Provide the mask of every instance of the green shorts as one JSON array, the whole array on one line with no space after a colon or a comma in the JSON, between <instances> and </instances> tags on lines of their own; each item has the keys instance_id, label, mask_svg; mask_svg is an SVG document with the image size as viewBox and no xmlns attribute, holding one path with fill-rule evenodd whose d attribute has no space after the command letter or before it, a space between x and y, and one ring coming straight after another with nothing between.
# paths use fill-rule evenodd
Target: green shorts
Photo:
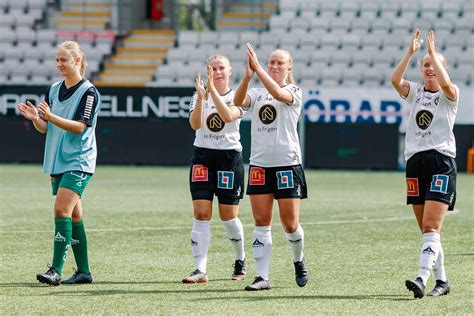
<instances>
[{"instance_id":1,"label":"green shorts","mask_svg":"<svg viewBox=\"0 0 474 316\"><path fill-rule=\"evenodd\" d=\"M56 175L51 175L52 193L54 197L57 193L59 187L64 188L71 190L81 196L83 192L87 186L92 177L92 174L79 171L68 171L64 173Z\"/></svg>"}]
</instances>

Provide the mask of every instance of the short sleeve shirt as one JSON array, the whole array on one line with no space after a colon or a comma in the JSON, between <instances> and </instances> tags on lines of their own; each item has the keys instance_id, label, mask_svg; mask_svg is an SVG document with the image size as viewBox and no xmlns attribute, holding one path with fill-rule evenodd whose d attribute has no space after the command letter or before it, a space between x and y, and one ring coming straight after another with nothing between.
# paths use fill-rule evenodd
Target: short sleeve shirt
<instances>
[{"instance_id":1,"label":"short sleeve shirt","mask_svg":"<svg viewBox=\"0 0 474 316\"><path fill-rule=\"evenodd\" d=\"M289 90L293 97L291 104L286 104L277 100L264 88L253 88L247 92L250 99L250 108L252 108L251 145L251 151L250 164L265 167L273 167L295 165L301 164L302 160L299 139L297 131L297 125L302 106L302 90L297 86L293 84L288 84L282 88Z\"/></svg>"},{"instance_id":2,"label":"short sleeve shirt","mask_svg":"<svg viewBox=\"0 0 474 316\"><path fill-rule=\"evenodd\" d=\"M211 97L209 95L208 99L203 101L202 124L200 129L196 130L195 137L194 146L202 148L225 150L231 150L242 151L242 146L240 142L240 134L239 129L241 118L239 118L231 122L225 123L219 115L215 105ZM221 96L226 104L229 106L233 106L233 102L235 91L230 89L226 94ZM196 95L194 95L191 101L189 110L190 112L194 110L196 102ZM244 113L244 110L241 109L241 117Z\"/></svg>"},{"instance_id":3,"label":"short sleeve shirt","mask_svg":"<svg viewBox=\"0 0 474 316\"><path fill-rule=\"evenodd\" d=\"M411 106L407 125L405 141L405 159L407 160L416 153L419 152L433 149L449 157L455 158L456 154L456 147L453 129L455 119L458 107L459 95L459 88L455 86L457 98L456 102L449 100L442 90L435 92L426 91L424 86L409 81L410 89L408 94L405 99Z\"/></svg>"}]
</instances>

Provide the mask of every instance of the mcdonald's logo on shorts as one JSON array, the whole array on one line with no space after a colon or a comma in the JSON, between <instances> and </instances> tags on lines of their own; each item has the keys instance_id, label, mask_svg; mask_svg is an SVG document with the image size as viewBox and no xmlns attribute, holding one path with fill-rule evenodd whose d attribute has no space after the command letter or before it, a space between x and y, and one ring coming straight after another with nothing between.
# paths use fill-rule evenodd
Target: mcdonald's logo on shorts
<instances>
[{"instance_id":1,"label":"mcdonald's logo on shorts","mask_svg":"<svg viewBox=\"0 0 474 316\"><path fill-rule=\"evenodd\" d=\"M418 182L418 178L406 178L407 192L407 196L419 196L419 189Z\"/></svg>"},{"instance_id":2,"label":"mcdonald's logo on shorts","mask_svg":"<svg viewBox=\"0 0 474 316\"><path fill-rule=\"evenodd\" d=\"M202 165L193 165L192 172L192 177L191 181L193 182L208 181L208 169L206 166Z\"/></svg>"},{"instance_id":3,"label":"mcdonald's logo on shorts","mask_svg":"<svg viewBox=\"0 0 474 316\"><path fill-rule=\"evenodd\" d=\"M251 167L250 170L250 174L249 185L265 185L265 169L263 168L255 167Z\"/></svg>"}]
</instances>

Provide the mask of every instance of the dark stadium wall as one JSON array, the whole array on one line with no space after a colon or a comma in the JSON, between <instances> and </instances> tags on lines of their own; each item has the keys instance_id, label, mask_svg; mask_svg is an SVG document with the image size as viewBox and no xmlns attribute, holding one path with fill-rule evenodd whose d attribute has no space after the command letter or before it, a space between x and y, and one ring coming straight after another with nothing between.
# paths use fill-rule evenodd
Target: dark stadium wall
<instances>
[{"instance_id":1,"label":"dark stadium wall","mask_svg":"<svg viewBox=\"0 0 474 316\"><path fill-rule=\"evenodd\" d=\"M306 123L305 152L305 166L311 168L352 169L371 169L394 170L398 168L398 138L399 136L398 125L392 124L368 124L346 123Z\"/></svg>"},{"instance_id":2,"label":"dark stadium wall","mask_svg":"<svg viewBox=\"0 0 474 316\"><path fill-rule=\"evenodd\" d=\"M98 147L98 164L188 165L191 159L194 132L188 125L188 107L194 90L189 88L101 88L103 104L96 131ZM306 167L313 168L346 169L370 169L395 170L399 168L399 128L398 124L313 122L306 121L305 130L304 159ZM0 142L0 162L40 163L43 159L44 135L37 133L31 122L24 120L15 110L17 103L28 99L38 102L43 99L46 87L20 86L1 86L0 91ZM466 156L474 138L474 125L455 125L454 130L457 141L457 164L460 171L466 170ZM244 160L248 162L250 151L250 120L241 122L241 134Z\"/></svg>"}]
</instances>

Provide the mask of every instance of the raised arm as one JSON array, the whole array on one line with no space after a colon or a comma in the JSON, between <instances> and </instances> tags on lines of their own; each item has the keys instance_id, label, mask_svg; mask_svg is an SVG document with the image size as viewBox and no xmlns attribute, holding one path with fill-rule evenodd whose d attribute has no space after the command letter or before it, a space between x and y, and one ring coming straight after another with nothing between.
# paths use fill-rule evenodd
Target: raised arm
<instances>
[{"instance_id":1,"label":"raised arm","mask_svg":"<svg viewBox=\"0 0 474 316\"><path fill-rule=\"evenodd\" d=\"M38 107L38 111L42 119L51 123L66 131L71 132L75 134L81 134L86 127L85 123L73 120L65 119L56 115L51 112L48 104L43 100Z\"/></svg>"},{"instance_id":2,"label":"raised arm","mask_svg":"<svg viewBox=\"0 0 474 316\"><path fill-rule=\"evenodd\" d=\"M194 109L190 112L189 121L192 129L197 130L201 128L202 122L202 108L206 92L204 88L200 73L198 73L195 79L196 95Z\"/></svg>"},{"instance_id":3,"label":"raised arm","mask_svg":"<svg viewBox=\"0 0 474 316\"><path fill-rule=\"evenodd\" d=\"M255 72L264 86L271 95L277 100L286 104L291 104L293 101L293 96L288 90L283 88L274 80L270 76L263 68L260 64L258 60L257 56L251 45L247 42L247 52L249 60L250 66Z\"/></svg>"},{"instance_id":4,"label":"raised arm","mask_svg":"<svg viewBox=\"0 0 474 316\"><path fill-rule=\"evenodd\" d=\"M20 103L18 104L18 108L20 112L24 117L32 122L35 128L38 132L43 133L43 134L47 132L47 126L48 128L47 122L42 119L39 115L38 111L34 105L29 101L26 101L26 105L25 103Z\"/></svg>"},{"instance_id":5,"label":"raised arm","mask_svg":"<svg viewBox=\"0 0 474 316\"><path fill-rule=\"evenodd\" d=\"M252 79L254 72L251 68L249 62L248 58L247 57L246 69L245 73L240 84L236 90L236 92L234 98L234 104L235 106L244 107L249 107L251 101L248 95L247 96L248 87Z\"/></svg>"},{"instance_id":6,"label":"raised arm","mask_svg":"<svg viewBox=\"0 0 474 316\"><path fill-rule=\"evenodd\" d=\"M242 115L242 109L238 108L233 105L228 106L224 101L222 97L217 90L214 84L213 77L214 79L214 71L212 67L208 65L208 75L207 88L212 99L216 107L217 112L224 122L226 123L234 121Z\"/></svg>"},{"instance_id":7,"label":"raised arm","mask_svg":"<svg viewBox=\"0 0 474 316\"><path fill-rule=\"evenodd\" d=\"M431 29L428 35L428 53L431 58L432 62L433 69L436 75L439 84L444 93L450 100L455 101L457 100L456 90L454 86L451 81L444 64L440 59L440 55L436 53L434 33Z\"/></svg>"},{"instance_id":8,"label":"raised arm","mask_svg":"<svg viewBox=\"0 0 474 316\"><path fill-rule=\"evenodd\" d=\"M420 32L421 31L417 28L414 32L410 45L408 50L402 59L398 64L395 69L392 75L391 82L396 91L402 96L405 97L409 94L409 82L403 78L404 75L407 69L411 59L415 53L419 50L423 41L418 39Z\"/></svg>"}]
</instances>

